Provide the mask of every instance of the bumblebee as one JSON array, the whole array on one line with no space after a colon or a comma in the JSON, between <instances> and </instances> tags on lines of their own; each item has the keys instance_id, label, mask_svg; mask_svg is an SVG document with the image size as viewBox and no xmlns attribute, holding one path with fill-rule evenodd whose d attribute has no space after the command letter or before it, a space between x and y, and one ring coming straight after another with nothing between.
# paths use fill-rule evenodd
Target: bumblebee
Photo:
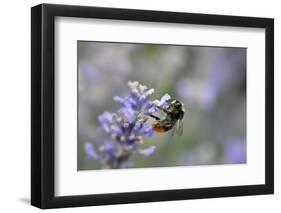
<instances>
[{"instance_id":1,"label":"bumblebee","mask_svg":"<svg viewBox=\"0 0 281 213\"><path fill-rule=\"evenodd\" d=\"M173 129L173 135L175 130L177 134L177 135L181 136L183 132L183 124L182 120L184 116L185 111L184 106L180 101L174 99L170 99L166 102L169 106L167 108L157 107L167 115L162 119L161 119L157 116L153 115L149 115L156 120L152 123L152 127L155 132L166 132L172 129Z\"/></svg>"}]
</instances>

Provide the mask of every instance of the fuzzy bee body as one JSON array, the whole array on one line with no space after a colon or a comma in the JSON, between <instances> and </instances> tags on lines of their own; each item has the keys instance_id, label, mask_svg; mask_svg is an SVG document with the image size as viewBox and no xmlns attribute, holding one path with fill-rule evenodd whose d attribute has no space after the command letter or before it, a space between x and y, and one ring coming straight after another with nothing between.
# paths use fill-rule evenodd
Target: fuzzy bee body
<instances>
[{"instance_id":1,"label":"fuzzy bee body","mask_svg":"<svg viewBox=\"0 0 281 213\"><path fill-rule=\"evenodd\" d=\"M159 120L161 121L154 121L152 125L154 131L159 132L165 132L170 130L174 127L175 123L176 122L171 122L167 120L161 120L163 121Z\"/></svg>"},{"instance_id":2,"label":"fuzzy bee body","mask_svg":"<svg viewBox=\"0 0 281 213\"><path fill-rule=\"evenodd\" d=\"M161 110L166 113L166 116L162 119L154 115L150 115L156 120L152 123L152 127L155 132L166 132L172 129L176 126L176 131L178 135L182 135L183 129L182 119L183 119L185 111L184 108L183 104L177 100L173 99L171 99L166 102L170 105L165 109L161 107L157 107Z\"/></svg>"}]
</instances>

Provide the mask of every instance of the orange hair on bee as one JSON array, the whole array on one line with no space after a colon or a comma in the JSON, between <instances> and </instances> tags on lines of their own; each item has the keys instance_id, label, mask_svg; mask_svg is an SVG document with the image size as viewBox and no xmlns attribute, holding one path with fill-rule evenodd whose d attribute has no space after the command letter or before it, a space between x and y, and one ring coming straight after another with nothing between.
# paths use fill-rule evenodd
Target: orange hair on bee
<instances>
[{"instance_id":1,"label":"orange hair on bee","mask_svg":"<svg viewBox=\"0 0 281 213\"><path fill-rule=\"evenodd\" d=\"M157 122L156 121L152 123L152 127L155 132L164 132L167 130Z\"/></svg>"}]
</instances>

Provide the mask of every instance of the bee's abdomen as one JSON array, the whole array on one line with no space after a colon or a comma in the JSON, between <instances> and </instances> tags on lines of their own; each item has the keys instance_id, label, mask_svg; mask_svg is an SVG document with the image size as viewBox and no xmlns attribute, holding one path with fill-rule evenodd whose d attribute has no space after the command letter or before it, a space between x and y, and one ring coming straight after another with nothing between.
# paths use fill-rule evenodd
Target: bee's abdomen
<instances>
[{"instance_id":1,"label":"bee's abdomen","mask_svg":"<svg viewBox=\"0 0 281 213\"><path fill-rule=\"evenodd\" d=\"M154 123L153 121L152 127L155 132L165 132L169 130L173 127L172 125L162 124L164 123L160 121L160 122L155 121Z\"/></svg>"},{"instance_id":2,"label":"bee's abdomen","mask_svg":"<svg viewBox=\"0 0 281 213\"><path fill-rule=\"evenodd\" d=\"M167 129L162 126L155 124L152 125L153 131L158 132L165 132L169 130L165 130Z\"/></svg>"}]
</instances>

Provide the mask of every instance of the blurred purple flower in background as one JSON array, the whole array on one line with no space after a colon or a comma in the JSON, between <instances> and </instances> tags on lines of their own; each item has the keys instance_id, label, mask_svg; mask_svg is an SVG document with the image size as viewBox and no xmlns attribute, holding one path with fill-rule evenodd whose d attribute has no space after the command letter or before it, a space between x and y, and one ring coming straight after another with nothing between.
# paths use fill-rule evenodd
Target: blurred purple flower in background
<instances>
[{"instance_id":1,"label":"blurred purple flower in background","mask_svg":"<svg viewBox=\"0 0 281 213\"><path fill-rule=\"evenodd\" d=\"M224 149L224 162L227 163L246 163L246 143L238 138L230 138L225 142Z\"/></svg>"},{"instance_id":2,"label":"blurred purple flower in background","mask_svg":"<svg viewBox=\"0 0 281 213\"><path fill-rule=\"evenodd\" d=\"M238 72L242 72L240 67L246 63L243 59L246 57L241 57L241 55L246 54L245 50L240 50L233 53L230 58L227 55L225 50L217 50L217 55L214 60L210 67L210 69L207 74L204 82L203 83L200 99L201 99L201 108L205 110L212 109L216 103L217 97L223 93L227 90L231 89L238 82L240 82L241 78L246 77Z\"/></svg>"},{"instance_id":3,"label":"blurred purple flower in background","mask_svg":"<svg viewBox=\"0 0 281 213\"><path fill-rule=\"evenodd\" d=\"M211 51L209 56L205 56L208 64L208 66L200 68L202 69L197 68L196 73L200 73L190 77L182 78L178 79L175 87L179 95L183 98L188 102L194 102L199 105L200 109L205 111L209 111L215 108L219 97L232 90L236 89L235 86L240 83L246 78L245 74L246 72L240 68L245 67L246 50L242 49L234 50L227 50L219 48ZM229 51L231 51L231 55L229 55ZM211 60L207 60L209 57Z\"/></svg>"},{"instance_id":4,"label":"blurred purple flower in background","mask_svg":"<svg viewBox=\"0 0 281 213\"><path fill-rule=\"evenodd\" d=\"M94 147L91 143L85 143L85 152L88 158L91 159L98 160L101 164L102 168L121 168L127 166L126 162L129 158L131 154L136 153L147 157L155 151L156 146L151 146L145 149L141 149L139 145L143 143L143 137L151 137L153 134L152 126L148 123L149 115L157 111L157 105L165 106L166 102L171 97L167 94L162 97L160 101L152 102L151 99L154 89L147 89L147 87L137 82L129 82L128 85L130 89L130 92L128 96L124 98L117 96L113 99L122 106L116 113L105 112L98 117L98 120L103 131L110 139L105 141L97 150Z\"/></svg>"},{"instance_id":5,"label":"blurred purple flower in background","mask_svg":"<svg viewBox=\"0 0 281 213\"><path fill-rule=\"evenodd\" d=\"M88 142L84 145L86 146L84 147L86 155L88 159L97 159L98 157L98 156L92 144Z\"/></svg>"},{"instance_id":6,"label":"blurred purple flower in background","mask_svg":"<svg viewBox=\"0 0 281 213\"><path fill-rule=\"evenodd\" d=\"M231 63L227 61L215 60L215 62L213 63L211 68L207 75L205 80L201 88L202 90L200 97L201 108L205 110L212 109L215 104L217 97L220 93L224 91L224 89L231 87L231 86L235 80L236 75L235 74L235 69Z\"/></svg>"},{"instance_id":7,"label":"blurred purple flower in background","mask_svg":"<svg viewBox=\"0 0 281 213\"><path fill-rule=\"evenodd\" d=\"M82 63L82 64L80 68L81 72L85 79L89 81L93 81L96 77L97 76L97 72L94 66L95 65L90 64L86 62Z\"/></svg>"}]
</instances>

